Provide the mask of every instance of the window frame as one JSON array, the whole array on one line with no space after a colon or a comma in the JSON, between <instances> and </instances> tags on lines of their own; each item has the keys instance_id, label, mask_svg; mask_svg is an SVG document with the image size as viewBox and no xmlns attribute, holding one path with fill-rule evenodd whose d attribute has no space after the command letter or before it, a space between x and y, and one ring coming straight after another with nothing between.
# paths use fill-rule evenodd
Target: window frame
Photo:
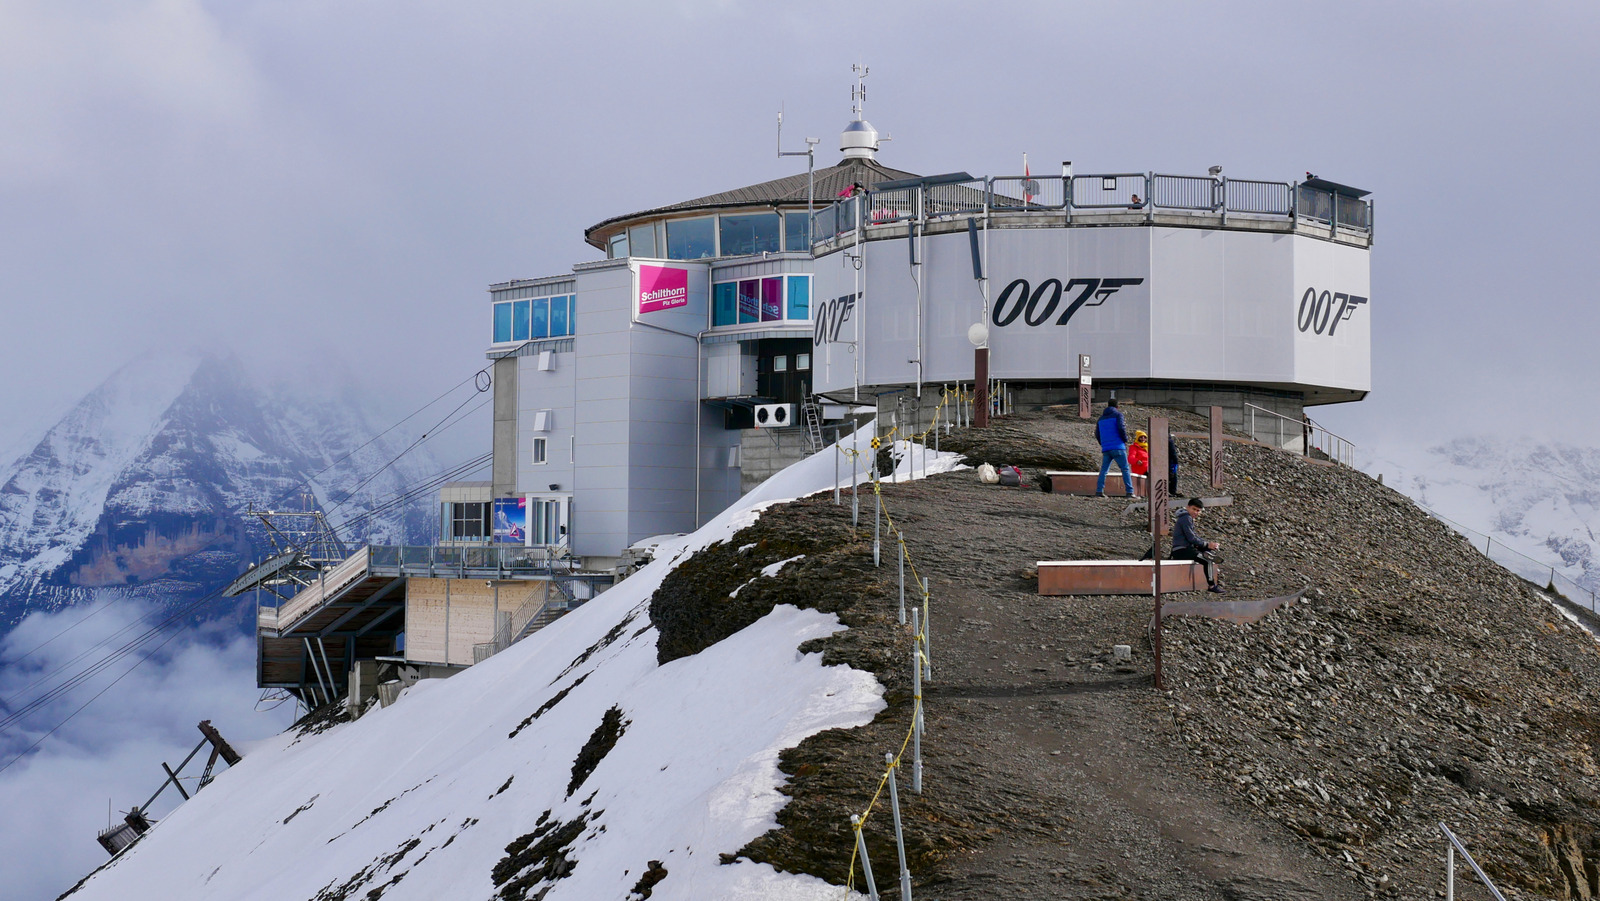
<instances>
[{"instance_id":1,"label":"window frame","mask_svg":"<svg viewBox=\"0 0 1600 901\"><path fill-rule=\"evenodd\" d=\"M719 217L715 214L706 216L687 217L679 219L673 219L665 221L665 229L667 241L667 252L664 258L678 260L689 260L716 259L720 254L718 245ZM693 257L674 255L672 247L674 226L686 227L694 223L708 223L711 247L711 251L708 255Z\"/></svg>"},{"instance_id":2,"label":"window frame","mask_svg":"<svg viewBox=\"0 0 1600 901\"><path fill-rule=\"evenodd\" d=\"M717 329L744 326L757 326L787 323L810 323L812 275L801 273L779 273L779 274L714 281L711 286L711 302L708 317L709 328ZM775 319L764 319L765 307L763 297L765 283L770 280L778 282L782 316ZM754 318L746 318L747 313L741 307L740 300L744 297L739 286L752 283L754 286ZM804 280L804 318L794 317L795 285L797 280ZM718 309L719 295L724 304L731 302L731 310ZM720 321L720 315L731 312L732 321Z\"/></svg>"}]
</instances>

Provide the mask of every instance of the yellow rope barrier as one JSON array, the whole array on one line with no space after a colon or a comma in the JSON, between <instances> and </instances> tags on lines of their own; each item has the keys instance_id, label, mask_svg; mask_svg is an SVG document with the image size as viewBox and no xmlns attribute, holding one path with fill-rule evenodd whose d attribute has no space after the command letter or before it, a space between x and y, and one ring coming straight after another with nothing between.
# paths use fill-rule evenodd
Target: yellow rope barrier
<instances>
[{"instance_id":1,"label":"yellow rope barrier","mask_svg":"<svg viewBox=\"0 0 1600 901\"><path fill-rule=\"evenodd\" d=\"M924 649L926 645L926 624L931 603L929 592L923 589L923 582L910 551L906 549L905 534L895 522L887 505L883 503L880 476L874 468L871 472L874 494L878 496L884 517L891 535L898 541L922 599L922 615L917 632L913 634L916 666L930 665ZM894 769L898 768L919 726L923 711L923 698L919 690L913 693L913 705L911 723L898 750L888 762L870 799L852 827L855 833L861 832L875 809ZM907 433L906 442L916 440L925 444L928 437L938 428L946 407L953 399L959 403L965 395L958 384L955 391L945 391L929 427L920 433ZM846 883L847 891L854 891L857 863L861 844L853 841ZM870 445L874 451L881 448L886 437L891 444L900 426L896 425L886 435L873 437ZM841 451L850 456L861 456L861 450L853 448Z\"/></svg>"}]
</instances>

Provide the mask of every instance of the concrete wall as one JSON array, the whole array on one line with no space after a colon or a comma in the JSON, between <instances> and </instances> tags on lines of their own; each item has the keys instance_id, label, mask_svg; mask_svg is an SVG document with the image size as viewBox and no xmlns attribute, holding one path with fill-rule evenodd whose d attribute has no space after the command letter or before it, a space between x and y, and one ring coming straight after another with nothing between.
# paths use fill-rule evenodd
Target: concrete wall
<instances>
[{"instance_id":1,"label":"concrete wall","mask_svg":"<svg viewBox=\"0 0 1600 901\"><path fill-rule=\"evenodd\" d=\"M517 471L516 464L518 393L517 358L500 358L492 364L493 416L491 481L493 497L508 497L516 493Z\"/></svg>"},{"instance_id":2,"label":"concrete wall","mask_svg":"<svg viewBox=\"0 0 1600 901\"><path fill-rule=\"evenodd\" d=\"M779 429L748 429L740 432L741 442L740 494L747 493L771 476L806 456L807 452L804 430L799 428Z\"/></svg>"}]
</instances>

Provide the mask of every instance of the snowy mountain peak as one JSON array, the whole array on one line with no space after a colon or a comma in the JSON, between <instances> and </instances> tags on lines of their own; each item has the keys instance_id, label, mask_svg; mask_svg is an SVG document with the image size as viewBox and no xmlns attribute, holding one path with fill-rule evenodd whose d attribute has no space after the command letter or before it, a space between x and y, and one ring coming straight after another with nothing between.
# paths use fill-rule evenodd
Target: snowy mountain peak
<instances>
[{"instance_id":1,"label":"snowy mountain peak","mask_svg":"<svg viewBox=\"0 0 1600 901\"><path fill-rule=\"evenodd\" d=\"M29 611L79 603L94 589L134 590L172 602L206 593L232 576L263 549L258 525L241 513L297 499L309 479L381 430L357 405L257 387L234 359L198 354L143 358L122 368L75 405L32 449L0 472L0 631ZM321 494L342 495L404 448L398 436L373 443L317 479ZM352 538L423 544L430 538L432 498L419 498L370 524L366 534ZM425 448L410 452L348 505L362 511L438 470Z\"/></svg>"}]
</instances>

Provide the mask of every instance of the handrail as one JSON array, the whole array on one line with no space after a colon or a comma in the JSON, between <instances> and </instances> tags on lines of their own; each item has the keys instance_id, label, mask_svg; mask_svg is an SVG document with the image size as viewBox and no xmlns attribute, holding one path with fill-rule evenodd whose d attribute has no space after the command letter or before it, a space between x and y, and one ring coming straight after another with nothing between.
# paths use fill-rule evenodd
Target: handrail
<instances>
[{"instance_id":1,"label":"handrail","mask_svg":"<svg viewBox=\"0 0 1600 901\"><path fill-rule=\"evenodd\" d=\"M1488 889L1497 901L1505 901L1504 897L1479 866L1462 843L1443 822L1438 824L1440 829L1449 842L1447 856L1446 901L1454 901L1454 873L1455 869L1454 854L1458 849L1477 876Z\"/></svg>"},{"instance_id":2,"label":"handrail","mask_svg":"<svg viewBox=\"0 0 1600 901\"><path fill-rule=\"evenodd\" d=\"M1316 423L1307 416L1297 419L1257 405L1246 402L1244 406L1249 414L1248 429L1251 440L1259 440L1254 417L1257 411L1277 419L1277 446L1281 449L1286 446L1284 423L1292 423L1302 438L1302 454L1308 456L1313 448L1322 451L1333 462L1353 467L1356 447L1354 443ZM1332 441L1313 442L1312 436L1319 434Z\"/></svg>"},{"instance_id":3,"label":"handrail","mask_svg":"<svg viewBox=\"0 0 1600 901\"><path fill-rule=\"evenodd\" d=\"M316 581L276 607L276 626L281 629L285 623L292 623L329 598L336 595L348 584L369 571L371 560L371 546L364 546L340 563L321 572Z\"/></svg>"},{"instance_id":4,"label":"handrail","mask_svg":"<svg viewBox=\"0 0 1600 901\"><path fill-rule=\"evenodd\" d=\"M1120 172L1099 174L1018 175L975 178L970 181L896 187L843 198L813 213L811 239L814 244L829 241L862 227L980 213L1063 213L1070 225L1074 211L1131 212L1143 215L1147 223L1158 209L1179 216L1218 215L1225 226L1231 214L1243 214L1248 222L1278 220L1330 239L1364 235L1370 244L1373 218L1371 201L1300 183L1228 178L1220 175L1192 176L1147 172Z\"/></svg>"}]
</instances>

